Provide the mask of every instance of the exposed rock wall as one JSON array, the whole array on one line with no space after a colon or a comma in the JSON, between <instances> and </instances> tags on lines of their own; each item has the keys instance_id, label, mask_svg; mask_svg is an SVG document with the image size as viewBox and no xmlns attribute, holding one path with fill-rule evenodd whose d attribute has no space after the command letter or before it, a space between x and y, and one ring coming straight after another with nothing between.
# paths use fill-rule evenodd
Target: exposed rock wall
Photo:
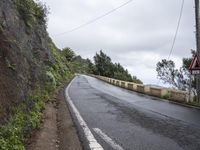
<instances>
[{"instance_id":1,"label":"exposed rock wall","mask_svg":"<svg viewBox=\"0 0 200 150\"><path fill-rule=\"evenodd\" d=\"M28 91L44 81L45 75L45 68L49 62L53 63L52 59L51 52L48 47L49 36L46 31L46 27L44 23L34 22L31 27L27 25L23 17L19 12L16 6L16 0L0 0L0 123L2 123L8 119L12 107L18 105L23 101L27 99Z\"/></svg>"}]
</instances>

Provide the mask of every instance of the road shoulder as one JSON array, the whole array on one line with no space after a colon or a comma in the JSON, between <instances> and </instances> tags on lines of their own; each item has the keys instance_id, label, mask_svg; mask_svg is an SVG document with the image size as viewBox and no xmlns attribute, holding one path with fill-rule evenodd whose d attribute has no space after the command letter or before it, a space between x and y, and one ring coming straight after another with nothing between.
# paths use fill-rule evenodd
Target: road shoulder
<instances>
[{"instance_id":1,"label":"road shoulder","mask_svg":"<svg viewBox=\"0 0 200 150\"><path fill-rule=\"evenodd\" d=\"M69 111L67 105L64 94L65 87L63 86L57 91L53 97L53 98L52 102L48 103L45 107L43 122L39 130L34 131L31 138L28 143L26 149L29 150L78 150L82 150L81 142L79 140L77 132L73 122Z\"/></svg>"},{"instance_id":2,"label":"road shoulder","mask_svg":"<svg viewBox=\"0 0 200 150\"><path fill-rule=\"evenodd\" d=\"M79 140L76 128L75 127L70 114L65 98L64 93L65 88L62 88L62 90L60 90L58 95L57 97L57 101L59 101L57 115L58 129L59 145L59 150L82 150L81 142Z\"/></svg>"}]
</instances>

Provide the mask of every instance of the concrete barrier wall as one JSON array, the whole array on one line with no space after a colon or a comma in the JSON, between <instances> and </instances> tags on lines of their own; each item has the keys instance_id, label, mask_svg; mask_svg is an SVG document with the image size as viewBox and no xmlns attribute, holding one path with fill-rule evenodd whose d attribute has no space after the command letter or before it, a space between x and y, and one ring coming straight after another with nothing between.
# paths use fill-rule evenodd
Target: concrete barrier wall
<instances>
[{"instance_id":1,"label":"concrete barrier wall","mask_svg":"<svg viewBox=\"0 0 200 150\"><path fill-rule=\"evenodd\" d=\"M121 83L121 87L126 88L126 83L122 81Z\"/></svg>"},{"instance_id":2,"label":"concrete barrier wall","mask_svg":"<svg viewBox=\"0 0 200 150\"><path fill-rule=\"evenodd\" d=\"M179 102L188 102L189 98L189 96L188 92L176 90L164 88L154 87L148 86L141 84L137 84L132 82L128 82L114 79L101 76L91 75L92 76L109 83L123 88L131 90L137 92L149 95L154 96L161 98L167 99Z\"/></svg>"},{"instance_id":3,"label":"concrete barrier wall","mask_svg":"<svg viewBox=\"0 0 200 150\"><path fill-rule=\"evenodd\" d=\"M134 84L130 83L127 83L127 89L132 90L134 90Z\"/></svg>"},{"instance_id":4,"label":"concrete barrier wall","mask_svg":"<svg viewBox=\"0 0 200 150\"><path fill-rule=\"evenodd\" d=\"M190 96L186 93L188 92L181 91L177 91L174 90L170 91L170 99L175 101L182 102L188 101L189 97Z\"/></svg>"},{"instance_id":5,"label":"concrete barrier wall","mask_svg":"<svg viewBox=\"0 0 200 150\"><path fill-rule=\"evenodd\" d=\"M152 87L150 89L150 95L158 97L161 97L162 95L162 90L160 88Z\"/></svg>"},{"instance_id":6,"label":"concrete barrier wall","mask_svg":"<svg viewBox=\"0 0 200 150\"><path fill-rule=\"evenodd\" d=\"M137 92L144 93L145 93L145 89L144 85L137 85L137 90L136 88Z\"/></svg>"}]
</instances>

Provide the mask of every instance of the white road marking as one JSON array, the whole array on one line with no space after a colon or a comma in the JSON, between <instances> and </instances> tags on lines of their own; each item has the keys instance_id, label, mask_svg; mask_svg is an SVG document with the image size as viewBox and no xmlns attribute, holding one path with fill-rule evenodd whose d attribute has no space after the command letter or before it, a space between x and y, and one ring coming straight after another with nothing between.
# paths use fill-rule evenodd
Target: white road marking
<instances>
[{"instance_id":1,"label":"white road marking","mask_svg":"<svg viewBox=\"0 0 200 150\"><path fill-rule=\"evenodd\" d=\"M114 149L117 150L124 150L124 149L109 137L98 128L93 128L94 131L107 143Z\"/></svg>"},{"instance_id":2,"label":"white road marking","mask_svg":"<svg viewBox=\"0 0 200 150\"><path fill-rule=\"evenodd\" d=\"M94 137L92 133L86 123L81 116L78 110L75 106L70 97L68 91L69 93L69 88L71 85L71 83L75 80L73 79L69 84L66 89L65 91L65 95L67 99L67 101L72 109L73 109L74 113L77 118L78 121L80 125L83 129L85 136L87 139L89 143L89 146L91 150L104 150L103 148L97 141Z\"/></svg>"}]
</instances>

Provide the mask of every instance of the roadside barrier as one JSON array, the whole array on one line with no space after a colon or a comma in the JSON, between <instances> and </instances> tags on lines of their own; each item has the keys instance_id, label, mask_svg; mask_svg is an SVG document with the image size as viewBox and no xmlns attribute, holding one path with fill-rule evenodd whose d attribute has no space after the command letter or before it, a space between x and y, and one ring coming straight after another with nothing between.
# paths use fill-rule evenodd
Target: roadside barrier
<instances>
[{"instance_id":1,"label":"roadside barrier","mask_svg":"<svg viewBox=\"0 0 200 150\"><path fill-rule=\"evenodd\" d=\"M189 102L189 93L185 91L176 90L167 88L159 87L149 86L141 84L137 84L133 82L128 82L111 78L106 77L102 76L94 75L89 75L91 76L99 79L114 85L130 90L141 93L157 97L174 101L179 102Z\"/></svg>"}]
</instances>

